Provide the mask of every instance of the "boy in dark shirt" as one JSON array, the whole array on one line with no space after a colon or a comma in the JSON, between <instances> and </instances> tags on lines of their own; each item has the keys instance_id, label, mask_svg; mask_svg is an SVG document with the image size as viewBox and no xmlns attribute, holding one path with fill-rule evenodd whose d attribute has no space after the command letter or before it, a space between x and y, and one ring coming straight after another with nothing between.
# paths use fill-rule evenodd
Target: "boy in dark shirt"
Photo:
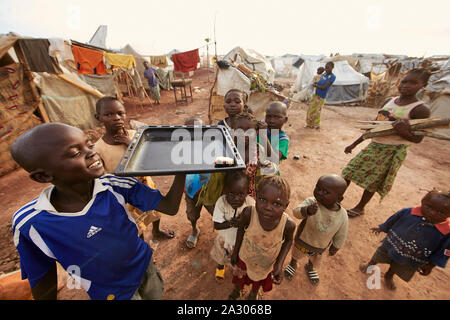
<instances>
[{"instance_id":1,"label":"boy in dark shirt","mask_svg":"<svg viewBox=\"0 0 450 320\"><path fill-rule=\"evenodd\" d=\"M422 200L422 205L412 208L405 208L397 212L377 228L370 228L376 234L383 232L388 233L382 244L376 251L369 262L360 266L360 271L365 272L369 266L379 263L389 264L390 268L384 276L387 288L391 290L396 289L393 280L394 273L407 282L411 280L416 271L425 276L430 274L433 268L437 266L444 268L450 255L450 192L445 193L441 191L431 190Z\"/></svg>"}]
</instances>

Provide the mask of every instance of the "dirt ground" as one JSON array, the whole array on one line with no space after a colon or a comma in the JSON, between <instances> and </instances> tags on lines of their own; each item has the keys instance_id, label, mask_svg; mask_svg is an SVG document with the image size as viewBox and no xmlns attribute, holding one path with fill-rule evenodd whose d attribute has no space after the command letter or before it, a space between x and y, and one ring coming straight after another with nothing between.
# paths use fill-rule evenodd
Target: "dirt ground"
<instances>
[{"instance_id":1,"label":"dirt ground","mask_svg":"<svg viewBox=\"0 0 450 320\"><path fill-rule=\"evenodd\" d=\"M361 273L358 268L360 263L368 261L384 236L371 234L369 229L385 221L388 217L401 208L418 205L426 192L434 187L449 190L450 172L450 142L426 138L421 144L410 147L408 157L399 172L392 190L380 204L378 193L367 207L365 215L350 220L348 237L345 246L333 257L325 256L319 272L321 285L315 287L310 284L303 268L305 261L300 261L296 276L290 281L284 279L280 286L275 286L271 292L262 294L263 299L283 300L356 299L450 299L450 269L435 268L428 277L417 275L407 284L396 277L397 291L390 291L384 288L383 274L387 271L387 265L381 265L381 289L368 289L367 282L371 275ZM357 120L369 120L374 118L377 110L361 107L347 107L325 106L322 115L321 131L304 129L305 110L301 108L290 109L288 122L285 127L291 141L288 159L283 162L280 168L283 176L287 178L291 186L291 199L287 213L292 216L292 208L311 195L318 177L327 173L339 173L349 160L370 142L365 141L348 156L343 149L361 135L360 130L353 127ZM178 214L174 216L163 216L160 226L176 231L175 239L156 241L151 240L151 225L145 236L154 249L154 260L162 275L165 283L164 299L205 300L227 299L232 289L231 270L227 270L225 283L219 284L214 280L215 264L208 254L216 236L210 216L204 208L198 223L201 233L196 249L186 249L185 242L191 230L185 211L185 203L183 197ZM193 77L194 102L187 105L175 105L173 91L161 91L161 105L138 104L136 99L124 98L129 118L153 125L182 125L187 117L196 116L208 124L208 109L210 89L213 84L214 73L200 68ZM18 255L12 242L11 223L13 213L24 204L36 197L45 186L31 181L23 169L19 169L0 178L0 202L4 208L0 214L0 274L19 269ZM361 187L351 184L342 203L345 208L351 208L359 201L362 191ZM69 290L63 283L57 299L90 299L83 290ZM160 176L153 179L163 193L167 192L173 180L173 176ZM294 79L276 79L283 84L293 83ZM300 160L294 160L293 155L298 155ZM285 265L291 259L289 253Z\"/></svg>"}]
</instances>

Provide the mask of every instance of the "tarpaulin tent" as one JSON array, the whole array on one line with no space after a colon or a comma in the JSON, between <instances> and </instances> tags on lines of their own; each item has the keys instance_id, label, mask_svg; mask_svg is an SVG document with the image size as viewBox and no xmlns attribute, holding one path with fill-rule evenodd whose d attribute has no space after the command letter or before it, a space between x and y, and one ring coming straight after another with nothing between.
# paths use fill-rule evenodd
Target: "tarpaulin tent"
<instances>
[{"instance_id":1,"label":"tarpaulin tent","mask_svg":"<svg viewBox=\"0 0 450 320\"><path fill-rule=\"evenodd\" d=\"M66 53L65 42L54 39L40 39L24 38L14 35L0 36L0 169L0 175L17 168L17 165L10 156L10 145L18 135L40 123L57 121L73 125L82 129L92 128L98 124L94 121L95 103L103 94L82 80L73 68L74 64L66 59L72 59ZM35 46L40 50L31 50ZM39 72L46 69L46 72ZM60 51L56 55L55 51Z\"/></svg>"},{"instance_id":2,"label":"tarpaulin tent","mask_svg":"<svg viewBox=\"0 0 450 320\"><path fill-rule=\"evenodd\" d=\"M62 75L52 75L44 73L35 75L35 81L41 92L41 97L47 113L48 117L51 122L62 122L79 128L83 130L90 129L99 125L95 118L95 105L98 99L104 95L102 93L82 80L77 74L62 67L64 72Z\"/></svg>"},{"instance_id":3,"label":"tarpaulin tent","mask_svg":"<svg viewBox=\"0 0 450 320\"><path fill-rule=\"evenodd\" d=\"M23 69L21 63L15 63L4 66L0 66L0 176L19 167L10 155L10 147L15 138L24 132L42 122L34 113L38 106L39 102L33 94L31 89L32 84Z\"/></svg>"},{"instance_id":4,"label":"tarpaulin tent","mask_svg":"<svg viewBox=\"0 0 450 320\"><path fill-rule=\"evenodd\" d=\"M337 78L327 94L326 103L329 104L339 104L359 102L364 100L369 83L369 78L361 74L353 69L346 60L334 62L334 67L333 72ZM305 61L298 70L296 81L290 90L294 100L301 101L306 101L311 98L313 91L312 82L313 78L317 73L317 68L325 66L326 62L306 60Z\"/></svg>"},{"instance_id":5,"label":"tarpaulin tent","mask_svg":"<svg viewBox=\"0 0 450 320\"><path fill-rule=\"evenodd\" d=\"M428 85L424 89L424 90L418 93L418 97L427 103L431 110L431 116L438 116L442 118L450 118L450 58L443 66L440 70L432 74L429 79ZM450 136L450 129L439 128L435 129L438 133Z\"/></svg>"},{"instance_id":6,"label":"tarpaulin tent","mask_svg":"<svg viewBox=\"0 0 450 320\"><path fill-rule=\"evenodd\" d=\"M223 60L227 61L235 65L243 64L244 65L251 70L256 72L266 81L271 84L273 84L275 75L275 71L272 66L269 60L261 54L252 49L246 49L239 47L235 47L223 57Z\"/></svg>"},{"instance_id":7,"label":"tarpaulin tent","mask_svg":"<svg viewBox=\"0 0 450 320\"><path fill-rule=\"evenodd\" d=\"M277 93L270 87L262 92L258 90L251 90L251 81L246 74L236 67L230 66L227 68L219 68L216 63L216 75L215 82L211 90L209 109L209 118L210 124L217 124L217 122L227 117L223 107L224 103L224 97L227 91L231 89L239 89L247 93L249 97L247 104L252 110L257 119L263 119L267 105L272 101L282 101L287 98Z\"/></svg>"},{"instance_id":8,"label":"tarpaulin tent","mask_svg":"<svg viewBox=\"0 0 450 320\"><path fill-rule=\"evenodd\" d=\"M284 56L274 57L270 58L270 61L275 71L275 76L278 77L290 77L292 76L294 71L293 64L298 58L298 56L290 55L286 55Z\"/></svg>"},{"instance_id":9,"label":"tarpaulin tent","mask_svg":"<svg viewBox=\"0 0 450 320\"><path fill-rule=\"evenodd\" d=\"M142 88L149 89L148 82L142 79L143 75L145 69L143 65L144 61L146 61L135 49L131 47L132 46L128 44L120 50L121 52L126 54L130 54L134 56L136 61L136 74L134 75L133 76L136 86L139 90L139 92L141 92Z\"/></svg>"}]
</instances>

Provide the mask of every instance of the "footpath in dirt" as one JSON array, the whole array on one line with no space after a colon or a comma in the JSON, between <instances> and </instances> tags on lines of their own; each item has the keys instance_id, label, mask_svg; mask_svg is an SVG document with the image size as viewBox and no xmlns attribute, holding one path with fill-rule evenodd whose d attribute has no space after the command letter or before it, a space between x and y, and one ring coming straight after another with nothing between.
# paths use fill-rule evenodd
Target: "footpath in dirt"
<instances>
[{"instance_id":1,"label":"footpath in dirt","mask_svg":"<svg viewBox=\"0 0 450 320\"><path fill-rule=\"evenodd\" d=\"M381 277L378 287L375 274L364 274L358 270L359 264L368 261L384 236L376 236L368 230L375 227L401 208L419 205L422 197L434 187L445 190L449 189L450 173L450 142L426 138L422 143L410 147L407 158L399 172L392 190L380 204L378 195L368 204L365 215L350 219L348 237L345 246L332 258L325 253L319 272L321 283L317 286L311 286L303 268L305 261L300 261L296 276L290 281L286 279L269 293L263 293L262 298L267 300L372 299L422 299L427 300L450 299L449 282L450 284L450 269L435 268L429 276L416 275L408 284L396 278L397 289L393 292L384 288L383 274L387 271L387 265L380 265ZM358 138L362 131L353 127L357 120L373 120L378 110L361 107L324 106L320 131L304 129L305 108L290 109L288 115L289 119L285 127L290 139L289 157L280 166L282 176L286 177L291 187L291 198L287 212L298 225L298 220L292 217L292 209L312 193L317 180L322 174L333 173L339 174L348 161L370 142L366 140L350 154L344 154L344 148ZM198 223L201 232L196 249L186 249L185 242L191 231L191 226L186 217L184 197L178 214L174 216L163 216L160 227L175 230L175 239L158 241L151 238L151 227L144 235L154 249L154 260L163 277L165 284L164 299L202 300L209 299L215 300L227 298L233 287L231 283L231 270L227 268L225 283L219 284L214 280L215 264L209 255L215 236L211 217L204 208ZM140 104L136 99L124 98L129 118L153 125L182 125L187 117L196 116L208 124L208 110L210 90L213 84L214 74L201 68L194 74L192 87L200 87L194 90L194 101L186 105L175 105L173 91L161 91L161 105ZM0 274L17 270L20 266L17 252L13 243L11 229L12 214L19 208L36 197L45 186L31 181L24 170L18 169L0 178L0 201L3 207L0 217ZM58 300L90 299L83 290L68 289L62 273L59 277L60 285ZM346 208L351 208L360 200L362 189L351 183L341 204ZM158 176L153 179L163 193L168 192L174 176ZM277 79L285 84L293 83L294 79ZM290 260L290 252L285 260L285 266ZM300 159L294 160L293 155L298 155Z\"/></svg>"}]
</instances>

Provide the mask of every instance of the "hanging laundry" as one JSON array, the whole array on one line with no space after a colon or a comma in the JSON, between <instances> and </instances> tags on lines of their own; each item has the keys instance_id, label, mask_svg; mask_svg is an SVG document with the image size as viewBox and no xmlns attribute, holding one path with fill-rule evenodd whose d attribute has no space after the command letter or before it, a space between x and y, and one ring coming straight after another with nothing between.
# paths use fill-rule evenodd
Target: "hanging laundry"
<instances>
[{"instance_id":1,"label":"hanging laundry","mask_svg":"<svg viewBox=\"0 0 450 320\"><path fill-rule=\"evenodd\" d=\"M174 65L174 71L178 71L183 72L193 71L197 69L197 65L200 61L199 53L197 47L197 49L185 52L180 53L172 54L172 58Z\"/></svg>"},{"instance_id":2,"label":"hanging laundry","mask_svg":"<svg viewBox=\"0 0 450 320\"><path fill-rule=\"evenodd\" d=\"M75 61L77 68L78 73L87 74L106 74L107 72L105 66L103 62L103 52L78 46L72 45L72 51Z\"/></svg>"},{"instance_id":3,"label":"hanging laundry","mask_svg":"<svg viewBox=\"0 0 450 320\"><path fill-rule=\"evenodd\" d=\"M168 66L167 57L166 55L161 55L163 56L150 56L150 60L151 64L152 65L156 66L160 68L165 68Z\"/></svg>"},{"instance_id":4,"label":"hanging laundry","mask_svg":"<svg viewBox=\"0 0 450 320\"><path fill-rule=\"evenodd\" d=\"M19 39L17 42L21 50L28 65L30 71L37 72L46 72L54 74L63 73L58 63L55 58L49 56L49 50L50 42L46 39Z\"/></svg>"},{"instance_id":5,"label":"hanging laundry","mask_svg":"<svg viewBox=\"0 0 450 320\"><path fill-rule=\"evenodd\" d=\"M103 56L104 55L106 60L110 65L118 67L122 67L128 69L130 69L137 65L134 56L129 54L119 54L113 53L103 52Z\"/></svg>"},{"instance_id":6,"label":"hanging laundry","mask_svg":"<svg viewBox=\"0 0 450 320\"><path fill-rule=\"evenodd\" d=\"M59 54L59 56L62 62L67 60L74 61L73 52L72 54L71 45L71 41L69 40L65 40L61 38L49 38L48 40L50 44L49 49L49 54L50 56L56 58Z\"/></svg>"}]
</instances>

